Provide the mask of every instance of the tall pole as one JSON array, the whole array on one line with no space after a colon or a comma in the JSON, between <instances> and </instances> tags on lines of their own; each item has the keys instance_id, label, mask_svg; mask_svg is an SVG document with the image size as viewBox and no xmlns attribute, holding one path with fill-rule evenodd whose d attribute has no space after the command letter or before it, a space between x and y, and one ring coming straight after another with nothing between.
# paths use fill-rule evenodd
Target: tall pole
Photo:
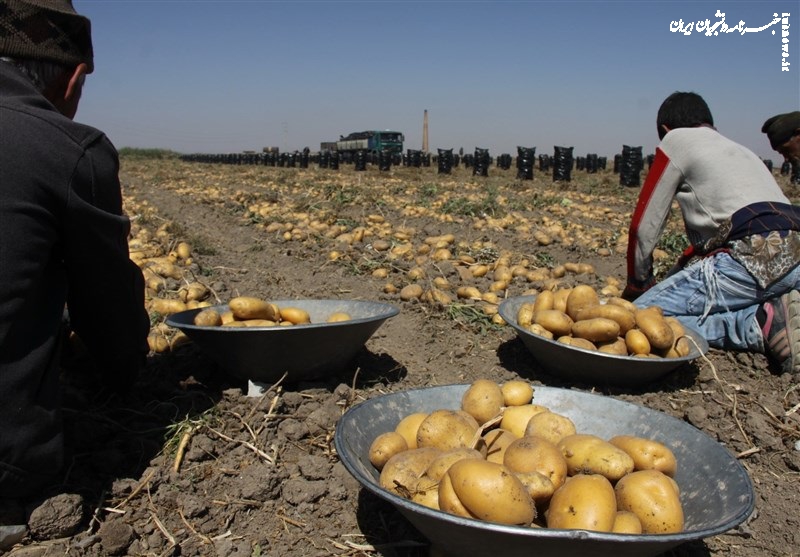
<instances>
[{"instance_id":1,"label":"tall pole","mask_svg":"<svg viewBox=\"0 0 800 557\"><path fill-rule=\"evenodd\" d=\"M424 111L423 127L422 144L422 153L428 153L429 146L428 145L428 112L426 108Z\"/></svg>"}]
</instances>

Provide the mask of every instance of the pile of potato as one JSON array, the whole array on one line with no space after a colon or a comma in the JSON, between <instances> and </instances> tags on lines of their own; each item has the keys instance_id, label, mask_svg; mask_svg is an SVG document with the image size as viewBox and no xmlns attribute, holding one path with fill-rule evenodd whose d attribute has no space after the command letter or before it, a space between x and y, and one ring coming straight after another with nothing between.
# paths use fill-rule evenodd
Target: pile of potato
<instances>
[{"instance_id":1,"label":"pile of potato","mask_svg":"<svg viewBox=\"0 0 800 557\"><path fill-rule=\"evenodd\" d=\"M688 355L691 351L691 344L681 323L675 317L665 317L661 308L654 305L643 309L620 297L609 297L602 301L593 286L582 284L572 288L541 292L533 302L522 304L516 314L517 324L533 333L563 343L585 349L626 356L676 358Z\"/></svg>"},{"instance_id":2,"label":"pile of potato","mask_svg":"<svg viewBox=\"0 0 800 557\"><path fill-rule=\"evenodd\" d=\"M309 313L302 308L286 306L280 307L273 303L256 297L248 296L239 296L231 299L228 303L228 310L221 313L213 307L206 308L196 314L193 320L195 325L210 327L220 326L225 327L253 327L286 326L310 324L311 320ZM351 319L349 314L342 312L337 312L328 316L327 323L346 321Z\"/></svg>"},{"instance_id":3,"label":"pile of potato","mask_svg":"<svg viewBox=\"0 0 800 557\"><path fill-rule=\"evenodd\" d=\"M190 243L176 240L170 232L170 223L166 222L157 228L155 233L135 219L133 226L133 233L128 242L130 259L142 270L145 286L145 306L153 321L147 340L150 349L156 353L163 353L177 348L189 342L185 334L170 327L163 322L163 318L186 310L210 306L211 289L205 284L195 279L193 271L196 267ZM154 212L144 204L134 207L141 214L149 215Z\"/></svg>"},{"instance_id":4,"label":"pile of potato","mask_svg":"<svg viewBox=\"0 0 800 557\"><path fill-rule=\"evenodd\" d=\"M480 378L465 390L459 410L441 409L428 413L413 413L403 418L393 431L385 432L374 439L369 450L369 460L380 472L380 484L383 488L420 504L459 516L512 525L634 534L676 533L682 531L684 521L679 488L673 478L677 468L675 456L667 446L658 441L622 434L606 440L594 435L578 432L569 418L532 402L533 389L527 382L516 380L500 384Z\"/></svg>"}]
</instances>

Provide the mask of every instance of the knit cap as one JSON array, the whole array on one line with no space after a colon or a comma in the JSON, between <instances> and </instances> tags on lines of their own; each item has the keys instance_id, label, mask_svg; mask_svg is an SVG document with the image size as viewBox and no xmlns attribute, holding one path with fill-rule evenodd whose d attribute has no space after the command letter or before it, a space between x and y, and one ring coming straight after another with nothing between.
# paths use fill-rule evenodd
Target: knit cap
<instances>
[{"instance_id":1,"label":"knit cap","mask_svg":"<svg viewBox=\"0 0 800 557\"><path fill-rule=\"evenodd\" d=\"M777 150L780 146L789 141L800 127L800 111L795 111L790 113L780 114L772 117L765 121L762 127L761 131L767 134L772 148Z\"/></svg>"},{"instance_id":2,"label":"knit cap","mask_svg":"<svg viewBox=\"0 0 800 557\"><path fill-rule=\"evenodd\" d=\"M74 10L71 0L0 0L0 56L24 59L45 60L72 67L84 62L88 67L87 74L94 70L90 20L80 15Z\"/></svg>"}]
</instances>

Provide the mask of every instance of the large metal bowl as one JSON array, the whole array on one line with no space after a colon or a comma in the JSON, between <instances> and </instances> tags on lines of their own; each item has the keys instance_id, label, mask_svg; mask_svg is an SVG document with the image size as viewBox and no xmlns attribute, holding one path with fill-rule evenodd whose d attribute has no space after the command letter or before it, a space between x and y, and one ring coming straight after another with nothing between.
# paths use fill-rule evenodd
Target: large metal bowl
<instances>
[{"instance_id":1,"label":"large metal bowl","mask_svg":"<svg viewBox=\"0 0 800 557\"><path fill-rule=\"evenodd\" d=\"M520 296L504 300L500 305L498 311L502 318L517 331L519 337L538 365L551 374L571 380L597 385L638 386L658 380L679 367L705 354L709 348L707 341L695 331L685 326L686 333L691 339L691 352L686 356L675 358L647 358L615 355L571 346L533 333L517 323L517 314L521 305L535 300L536 296Z\"/></svg>"},{"instance_id":2,"label":"large metal bowl","mask_svg":"<svg viewBox=\"0 0 800 557\"><path fill-rule=\"evenodd\" d=\"M543 529L503 525L464 518L431 509L388 492L379 486L379 472L370 464L368 454L370 445L377 435L394 429L402 418L414 412L429 412L439 409L458 409L467 385L452 385L405 391L376 397L351 408L340 418L335 435L335 447L344 466L368 491L393 504L405 518L436 546L449 555L461 557L481 557L501 553L505 557L553 557L557 556L642 557L657 555L683 543L698 540L728 531L744 521L754 509L754 494L752 484L745 470L727 449L691 425L662 413L634 404L603 396L552 387L535 387L534 401L570 418L579 432L594 434L606 439L618 434L628 434L654 439L670 447L679 462L675 478L681 490L681 500L685 516L685 530L676 534L624 535L577 530Z\"/></svg>"},{"instance_id":3,"label":"large metal bowl","mask_svg":"<svg viewBox=\"0 0 800 557\"><path fill-rule=\"evenodd\" d=\"M352 361L364 344L385 321L399 313L399 309L392 305L373 301L296 299L292 300L269 300L280 307L296 307L309 312L312 323L287 327L208 327L193 325L194 316L202 309L189 310L168 316L167 325L180 329L197 345L200 350L226 371L240 378L259 383L276 382L286 373L286 382L315 379L340 370ZM346 312L352 317L347 321L327 323L328 316L336 312ZM228 311L227 304L212 306L219 311Z\"/></svg>"}]
</instances>

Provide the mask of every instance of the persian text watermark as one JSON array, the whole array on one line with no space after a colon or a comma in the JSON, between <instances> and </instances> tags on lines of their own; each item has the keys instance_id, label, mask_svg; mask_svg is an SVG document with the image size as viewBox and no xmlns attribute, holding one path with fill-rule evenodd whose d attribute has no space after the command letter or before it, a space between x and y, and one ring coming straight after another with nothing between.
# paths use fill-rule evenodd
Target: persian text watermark
<instances>
[{"instance_id":1,"label":"persian text watermark","mask_svg":"<svg viewBox=\"0 0 800 557\"><path fill-rule=\"evenodd\" d=\"M789 71L790 67L789 56L789 21L790 13L773 13L773 21L759 27L746 27L745 21L741 20L734 26L729 26L725 21L725 14L718 9L714 16L721 19L713 23L708 19L700 21L693 21L686 23L681 19L677 21L670 21L669 31L690 35L694 32L708 36L738 32L742 35L749 32L761 32L778 24L778 29L772 29L772 35L776 35L780 30L781 46L781 71Z\"/></svg>"}]
</instances>

